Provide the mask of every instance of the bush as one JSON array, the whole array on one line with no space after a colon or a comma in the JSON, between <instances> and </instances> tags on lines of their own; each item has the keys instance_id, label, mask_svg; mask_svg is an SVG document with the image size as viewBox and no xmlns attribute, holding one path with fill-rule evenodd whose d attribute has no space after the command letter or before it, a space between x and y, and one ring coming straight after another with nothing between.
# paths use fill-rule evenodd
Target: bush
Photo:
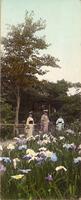
<instances>
[{"instance_id":1,"label":"bush","mask_svg":"<svg viewBox=\"0 0 81 200\"><path fill-rule=\"evenodd\" d=\"M13 124L12 126L6 125L9 124L14 123L14 118L15 114L13 110L12 111L12 106L9 104L3 99L1 101L1 125L2 123L1 130L1 138L3 139L7 139L11 138L13 134L12 135L13 131Z\"/></svg>"}]
</instances>

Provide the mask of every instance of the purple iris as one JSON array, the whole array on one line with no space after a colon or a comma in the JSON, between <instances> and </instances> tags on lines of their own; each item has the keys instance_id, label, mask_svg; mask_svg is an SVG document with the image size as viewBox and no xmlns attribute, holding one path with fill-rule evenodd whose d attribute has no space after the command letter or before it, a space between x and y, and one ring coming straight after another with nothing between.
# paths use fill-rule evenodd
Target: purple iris
<instances>
[{"instance_id":1,"label":"purple iris","mask_svg":"<svg viewBox=\"0 0 81 200\"><path fill-rule=\"evenodd\" d=\"M37 157L36 160L38 162L40 162L44 160L42 157Z\"/></svg>"},{"instance_id":2,"label":"purple iris","mask_svg":"<svg viewBox=\"0 0 81 200\"><path fill-rule=\"evenodd\" d=\"M42 152L41 151L38 155L42 157L44 160L46 157L46 155Z\"/></svg>"},{"instance_id":3,"label":"purple iris","mask_svg":"<svg viewBox=\"0 0 81 200\"><path fill-rule=\"evenodd\" d=\"M0 172L5 172L6 170L6 166L5 168L3 164L0 164Z\"/></svg>"},{"instance_id":4,"label":"purple iris","mask_svg":"<svg viewBox=\"0 0 81 200\"><path fill-rule=\"evenodd\" d=\"M53 179L52 175L48 174L47 178L46 176L45 179L49 181L53 181Z\"/></svg>"},{"instance_id":5,"label":"purple iris","mask_svg":"<svg viewBox=\"0 0 81 200\"><path fill-rule=\"evenodd\" d=\"M44 161L44 158L40 157L38 157L36 158L37 164L37 165L41 165Z\"/></svg>"},{"instance_id":6,"label":"purple iris","mask_svg":"<svg viewBox=\"0 0 81 200\"><path fill-rule=\"evenodd\" d=\"M32 158L32 156L28 155L24 155L23 158L24 159L28 160Z\"/></svg>"},{"instance_id":7,"label":"purple iris","mask_svg":"<svg viewBox=\"0 0 81 200\"><path fill-rule=\"evenodd\" d=\"M26 144L27 140L28 139L22 138L17 138L17 143L22 145L25 144Z\"/></svg>"}]
</instances>

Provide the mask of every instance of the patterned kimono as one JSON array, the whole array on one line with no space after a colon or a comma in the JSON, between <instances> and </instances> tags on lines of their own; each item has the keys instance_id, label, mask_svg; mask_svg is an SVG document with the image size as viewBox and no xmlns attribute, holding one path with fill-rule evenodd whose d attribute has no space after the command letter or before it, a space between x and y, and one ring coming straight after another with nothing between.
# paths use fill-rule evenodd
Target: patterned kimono
<instances>
[{"instance_id":1,"label":"patterned kimono","mask_svg":"<svg viewBox=\"0 0 81 200\"><path fill-rule=\"evenodd\" d=\"M49 119L47 115L48 114L43 114L41 118L41 131L43 131L43 133L47 133L48 131Z\"/></svg>"},{"instance_id":2,"label":"patterned kimono","mask_svg":"<svg viewBox=\"0 0 81 200\"><path fill-rule=\"evenodd\" d=\"M33 118L29 116L27 119L25 130L26 130L27 137L29 137L33 136L34 126L34 122Z\"/></svg>"}]
</instances>

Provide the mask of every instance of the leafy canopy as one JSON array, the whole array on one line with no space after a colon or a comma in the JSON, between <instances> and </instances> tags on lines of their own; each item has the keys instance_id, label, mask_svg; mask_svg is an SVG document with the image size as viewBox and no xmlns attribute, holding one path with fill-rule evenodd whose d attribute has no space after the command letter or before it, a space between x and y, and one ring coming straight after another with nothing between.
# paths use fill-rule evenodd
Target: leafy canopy
<instances>
[{"instance_id":1,"label":"leafy canopy","mask_svg":"<svg viewBox=\"0 0 81 200\"><path fill-rule=\"evenodd\" d=\"M10 30L8 33L6 38L3 38L2 43L3 43L5 52L4 57L2 60L2 71L5 77L9 83L9 85L12 84L14 85L14 90L18 85L21 89L22 88L26 86L34 85L38 80L36 75L38 74L41 75L45 74L47 71L42 70L42 66L49 66L56 67L60 68L58 64L55 63L59 60L54 57L50 55L43 55L40 50L48 49L46 48L50 45L48 45L45 40L45 37L40 37L38 36L39 32L40 31L45 29L45 21L44 21L40 19L39 20L35 22L33 12L30 13L26 12L24 22L15 26L10 26Z\"/></svg>"}]
</instances>

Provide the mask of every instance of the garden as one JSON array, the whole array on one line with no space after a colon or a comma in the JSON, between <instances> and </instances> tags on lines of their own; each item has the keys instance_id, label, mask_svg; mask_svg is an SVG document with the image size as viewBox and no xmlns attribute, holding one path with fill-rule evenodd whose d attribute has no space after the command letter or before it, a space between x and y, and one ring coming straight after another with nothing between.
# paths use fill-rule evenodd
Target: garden
<instances>
[{"instance_id":1,"label":"garden","mask_svg":"<svg viewBox=\"0 0 81 200\"><path fill-rule=\"evenodd\" d=\"M24 19L17 24L13 24L8 26L7 34L3 35L1 43L2 48L1 57L2 74L1 81L2 88L1 89L1 93L2 93L0 102L1 108L1 131L2 133L0 137L1 141L0 146L0 166L1 188L1 200L48 200L57 199L66 200L81 199L81 83L70 79L64 80L66 79L63 75L61 80L57 78L57 82L56 83L55 71L53 75L53 80L47 79L42 75L45 75L52 70L58 70L60 76L62 73L59 57L54 56L56 51L51 55L49 50L50 44L41 33L46 27L46 21L41 18L36 21L33 11L29 12L26 10ZM32 137L26 137L24 130L27 118L30 111L33 111L33 116L35 128L35 131ZM49 132L45 134L42 134L40 126L41 116L43 114L43 110L48 110L49 122ZM60 131L56 131L56 121L61 115L64 120L64 129ZM77 57L73 65L66 61L65 63L69 63L66 70L66 77L69 71L69 75L77 71L73 67L75 66ZM66 58L65 53L66 49L64 49L63 61ZM52 29L50 29L50 33L52 33ZM56 41L60 41L57 37ZM72 68L72 72L68 70ZM76 73L74 77L78 77ZM73 59L75 57L70 55ZM64 69L64 75L65 73L65 67Z\"/></svg>"},{"instance_id":2,"label":"garden","mask_svg":"<svg viewBox=\"0 0 81 200\"><path fill-rule=\"evenodd\" d=\"M14 137L11 144L10 142L6 147L0 146L1 157L0 158L0 163L1 185L1 199L15 199L13 200L22 199L33 200L40 199L38 200L46 199L44 200L53 199L79 199L81 196L81 132L75 132L70 129L66 129L60 132L56 131L53 133L49 132L49 134L44 134L42 135L40 131L32 137L26 138L24 134L20 134L18 137Z\"/></svg>"}]
</instances>

